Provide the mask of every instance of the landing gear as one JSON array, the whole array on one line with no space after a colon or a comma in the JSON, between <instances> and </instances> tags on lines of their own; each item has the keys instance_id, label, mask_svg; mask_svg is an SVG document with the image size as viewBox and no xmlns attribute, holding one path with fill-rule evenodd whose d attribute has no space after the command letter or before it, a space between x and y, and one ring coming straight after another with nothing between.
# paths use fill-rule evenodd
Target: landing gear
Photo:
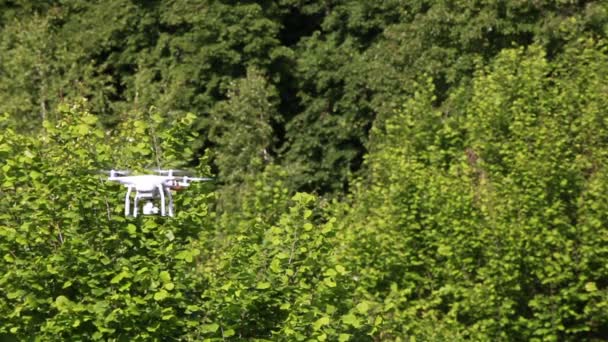
<instances>
[{"instance_id":1,"label":"landing gear","mask_svg":"<svg viewBox=\"0 0 608 342\"><path fill-rule=\"evenodd\" d=\"M173 200L171 190L160 185L158 185L157 188L151 191L139 191L135 188L135 195L133 201L133 211L132 216L137 218L139 210L139 200L144 199L148 201L143 205L142 210L143 215L155 215L160 212L160 216L173 216L174 212L173 207ZM134 186L128 185L127 193L125 197L125 216L130 216L131 193ZM160 208L156 206L153 200L159 199ZM167 202L168 197L168 204Z\"/></svg>"}]
</instances>

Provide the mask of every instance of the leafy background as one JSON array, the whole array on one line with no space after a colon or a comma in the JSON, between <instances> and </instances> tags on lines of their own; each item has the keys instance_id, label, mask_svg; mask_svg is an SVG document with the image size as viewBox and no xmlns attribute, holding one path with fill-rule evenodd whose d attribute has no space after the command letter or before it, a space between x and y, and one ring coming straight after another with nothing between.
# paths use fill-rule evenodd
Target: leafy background
<instances>
[{"instance_id":1,"label":"leafy background","mask_svg":"<svg viewBox=\"0 0 608 342\"><path fill-rule=\"evenodd\" d=\"M603 1L292 1L6 1L0 3L0 160L0 338L11 341L84 340L317 340L321 341L414 340L604 340L608 334L608 173L608 44L608 8ZM107 182L96 171L115 167L139 170L150 166L194 168L199 174L215 176L216 182L194 185L176 197L177 215L171 219L152 216L125 219L121 187Z\"/></svg>"}]
</instances>

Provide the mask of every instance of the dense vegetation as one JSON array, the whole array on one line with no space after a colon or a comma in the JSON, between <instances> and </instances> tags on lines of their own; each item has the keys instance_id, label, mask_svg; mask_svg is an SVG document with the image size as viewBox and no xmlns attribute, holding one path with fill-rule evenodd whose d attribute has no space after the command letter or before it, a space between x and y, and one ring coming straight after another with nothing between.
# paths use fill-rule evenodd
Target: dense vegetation
<instances>
[{"instance_id":1,"label":"dense vegetation","mask_svg":"<svg viewBox=\"0 0 608 342\"><path fill-rule=\"evenodd\" d=\"M601 1L356 1L134 1L4 1L0 3L0 155L0 337L9 340L286 340L355 341L378 340L604 340L608 335L608 3ZM189 167L218 181L199 184L176 196L178 214L172 219L153 216L124 218L122 188L106 182L95 171L114 167L140 170L150 167Z\"/></svg>"}]
</instances>

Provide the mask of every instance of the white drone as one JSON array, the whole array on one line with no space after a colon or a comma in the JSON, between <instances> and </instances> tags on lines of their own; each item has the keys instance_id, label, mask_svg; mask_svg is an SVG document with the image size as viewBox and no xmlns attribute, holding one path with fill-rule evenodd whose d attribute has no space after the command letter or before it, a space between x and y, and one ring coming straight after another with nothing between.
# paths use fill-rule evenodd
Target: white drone
<instances>
[{"instance_id":1,"label":"white drone","mask_svg":"<svg viewBox=\"0 0 608 342\"><path fill-rule=\"evenodd\" d=\"M151 215L159 213L159 208L154 205L153 199L160 199L160 216L174 216L173 198L171 192L181 190L189 186L191 182L200 181L211 181L212 178L199 177L179 176L173 174L182 172L178 170L154 170L154 174L129 175L130 171L123 171L111 170L108 180L119 182L128 188L125 198L125 217L130 215L131 194L134 189L135 191L133 206L133 217L138 217L138 204L140 199L147 200L142 209L144 215ZM168 198L168 206L165 200Z\"/></svg>"}]
</instances>

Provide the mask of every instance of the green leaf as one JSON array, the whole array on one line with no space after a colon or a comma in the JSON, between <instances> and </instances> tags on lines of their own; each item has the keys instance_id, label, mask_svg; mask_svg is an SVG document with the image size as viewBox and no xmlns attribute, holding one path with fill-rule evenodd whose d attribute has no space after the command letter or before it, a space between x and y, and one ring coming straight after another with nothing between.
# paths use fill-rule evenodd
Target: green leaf
<instances>
[{"instance_id":1,"label":"green leaf","mask_svg":"<svg viewBox=\"0 0 608 342\"><path fill-rule=\"evenodd\" d=\"M359 320L353 313L350 313L343 316L342 317L342 322L355 328L359 328L361 325L361 324Z\"/></svg>"},{"instance_id":2,"label":"green leaf","mask_svg":"<svg viewBox=\"0 0 608 342\"><path fill-rule=\"evenodd\" d=\"M33 170L31 171L30 171L29 175L31 179L36 180L40 179L42 176L42 174L34 170Z\"/></svg>"},{"instance_id":3,"label":"green leaf","mask_svg":"<svg viewBox=\"0 0 608 342\"><path fill-rule=\"evenodd\" d=\"M195 312L200 310L200 307L196 305L188 305L186 308L186 313L190 313Z\"/></svg>"},{"instance_id":4,"label":"green leaf","mask_svg":"<svg viewBox=\"0 0 608 342\"><path fill-rule=\"evenodd\" d=\"M334 314L336 312L337 308L335 306L327 304L325 312L330 316Z\"/></svg>"},{"instance_id":5,"label":"green leaf","mask_svg":"<svg viewBox=\"0 0 608 342\"><path fill-rule=\"evenodd\" d=\"M146 330L150 332L156 332L160 327L160 323L156 323L154 326L150 326L146 327Z\"/></svg>"},{"instance_id":6,"label":"green leaf","mask_svg":"<svg viewBox=\"0 0 608 342\"><path fill-rule=\"evenodd\" d=\"M345 275L347 273L345 268L343 267L345 266L340 265L336 265L335 268L337 272L341 275Z\"/></svg>"},{"instance_id":7,"label":"green leaf","mask_svg":"<svg viewBox=\"0 0 608 342\"><path fill-rule=\"evenodd\" d=\"M289 255L287 253L281 252L276 255L277 260L278 259L285 259L289 258Z\"/></svg>"},{"instance_id":8,"label":"green leaf","mask_svg":"<svg viewBox=\"0 0 608 342\"><path fill-rule=\"evenodd\" d=\"M337 275L337 274L336 270L329 268L331 269L326 270L324 274L325 275L331 277L333 277Z\"/></svg>"},{"instance_id":9,"label":"green leaf","mask_svg":"<svg viewBox=\"0 0 608 342\"><path fill-rule=\"evenodd\" d=\"M304 219L305 219L309 218L312 214L313 213L312 210L308 209L307 208L304 212L304 216L303 214Z\"/></svg>"},{"instance_id":10,"label":"green leaf","mask_svg":"<svg viewBox=\"0 0 608 342\"><path fill-rule=\"evenodd\" d=\"M81 120L88 125L92 125L96 123L98 120L98 118L96 116L87 114L81 117Z\"/></svg>"},{"instance_id":11,"label":"green leaf","mask_svg":"<svg viewBox=\"0 0 608 342\"><path fill-rule=\"evenodd\" d=\"M137 227L133 224L128 224L126 228L127 232L131 235L134 235L136 233L137 229Z\"/></svg>"},{"instance_id":12,"label":"green leaf","mask_svg":"<svg viewBox=\"0 0 608 342\"><path fill-rule=\"evenodd\" d=\"M160 280L164 283L167 283L171 281L171 276L169 272L165 271L161 271L159 274L159 276Z\"/></svg>"},{"instance_id":13,"label":"green leaf","mask_svg":"<svg viewBox=\"0 0 608 342\"><path fill-rule=\"evenodd\" d=\"M98 315L105 315L107 308L108 310L109 304L105 301L97 301L93 306L93 312L97 314Z\"/></svg>"},{"instance_id":14,"label":"green leaf","mask_svg":"<svg viewBox=\"0 0 608 342\"><path fill-rule=\"evenodd\" d=\"M79 124L75 126L75 130L76 134L80 136L84 136L88 134L90 130L90 126L86 124Z\"/></svg>"},{"instance_id":15,"label":"green leaf","mask_svg":"<svg viewBox=\"0 0 608 342\"><path fill-rule=\"evenodd\" d=\"M201 331L204 333L214 333L219 329L219 325L216 323L212 323L210 324L205 324L201 325Z\"/></svg>"},{"instance_id":16,"label":"green leaf","mask_svg":"<svg viewBox=\"0 0 608 342\"><path fill-rule=\"evenodd\" d=\"M441 245L437 250L438 254L444 256L450 256L453 254L452 249L450 246L446 245Z\"/></svg>"},{"instance_id":17,"label":"green leaf","mask_svg":"<svg viewBox=\"0 0 608 342\"><path fill-rule=\"evenodd\" d=\"M585 290L588 292L594 292L598 290L597 286L595 282L587 282L585 285Z\"/></svg>"},{"instance_id":18,"label":"green leaf","mask_svg":"<svg viewBox=\"0 0 608 342\"><path fill-rule=\"evenodd\" d=\"M115 284L120 282L122 279L126 278L131 277L131 273L128 270L124 269L120 272L120 273L113 277L110 281L111 284Z\"/></svg>"},{"instance_id":19,"label":"green leaf","mask_svg":"<svg viewBox=\"0 0 608 342\"><path fill-rule=\"evenodd\" d=\"M58 296L55 300L55 308L56 306L59 311L65 311L69 309L72 305L72 303L67 297L60 295L62 296Z\"/></svg>"},{"instance_id":20,"label":"green leaf","mask_svg":"<svg viewBox=\"0 0 608 342\"><path fill-rule=\"evenodd\" d=\"M323 279L323 283L327 286L331 288L336 287L337 285L335 281L330 277L326 277Z\"/></svg>"},{"instance_id":21,"label":"green leaf","mask_svg":"<svg viewBox=\"0 0 608 342\"><path fill-rule=\"evenodd\" d=\"M143 121L138 120L133 123L133 124L135 128L135 130L134 130L136 134L144 134L146 130L148 125Z\"/></svg>"},{"instance_id":22,"label":"green leaf","mask_svg":"<svg viewBox=\"0 0 608 342\"><path fill-rule=\"evenodd\" d=\"M320 318L313 323L313 329L314 331L318 331L322 327L329 324L330 322L330 318L326 316Z\"/></svg>"},{"instance_id":23,"label":"green leaf","mask_svg":"<svg viewBox=\"0 0 608 342\"><path fill-rule=\"evenodd\" d=\"M130 281L125 282L121 287L120 285L119 291L124 291L130 288L132 284Z\"/></svg>"},{"instance_id":24,"label":"green leaf","mask_svg":"<svg viewBox=\"0 0 608 342\"><path fill-rule=\"evenodd\" d=\"M269 282L258 282L256 286L256 289L267 289L271 287L271 283Z\"/></svg>"},{"instance_id":25,"label":"green leaf","mask_svg":"<svg viewBox=\"0 0 608 342\"><path fill-rule=\"evenodd\" d=\"M110 281L111 284L115 284L120 282L124 277L123 273L122 272L113 277Z\"/></svg>"},{"instance_id":26,"label":"green leaf","mask_svg":"<svg viewBox=\"0 0 608 342\"><path fill-rule=\"evenodd\" d=\"M169 296L169 293L163 289L161 289L161 290L155 293L153 298L157 301L161 301L165 299Z\"/></svg>"},{"instance_id":27,"label":"green leaf","mask_svg":"<svg viewBox=\"0 0 608 342\"><path fill-rule=\"evenodd\" d=\"M279 259L273 259L271 263L270 264L269 268L272 272L277 273L281 271L281 263Z\"/></svg>"},{"instance_id":28,"label":"green leaf","mask_svg":"<svg viewBox=\"0 0 608 342\"><path fill-rule=\"evenodd\" d=\"M358 304L357 303L356 309L362 314L366 314L369 309L369 305L368 302L364 301Z\"/></svg>"},{"instance_id":29,"label":"green leaf","mask_svg":"<svg viewBox=\"0 0 608 342\"><path fill-rule=\"evenodd\" d=\"M3 256L3 257L6 262L11 263L15 261L15 260L12 256L12 255L8 253Z\"/></svg>"},{"instance_id":30,"label":"green leaf","mask_svg":"<svg viewBox=\"0 0 608 342\"><path fill-rule=\"evenodd\" d=\"M341 342L345 342L350 340L351 336L350 334L340 334L338 338L338 341Z\"/></svg>"},{"instance_id":31,"label":"green leaf","mask_svg":"<svg viewBox=\"0 0 608 342\"><path fill-rule=\"evenodd\" d=\"M185 250L178 252L175 257L177 259L185 260L187 262L192 262L193 260L193 253L189 250Z\"/></svg>"}]
</instances>

